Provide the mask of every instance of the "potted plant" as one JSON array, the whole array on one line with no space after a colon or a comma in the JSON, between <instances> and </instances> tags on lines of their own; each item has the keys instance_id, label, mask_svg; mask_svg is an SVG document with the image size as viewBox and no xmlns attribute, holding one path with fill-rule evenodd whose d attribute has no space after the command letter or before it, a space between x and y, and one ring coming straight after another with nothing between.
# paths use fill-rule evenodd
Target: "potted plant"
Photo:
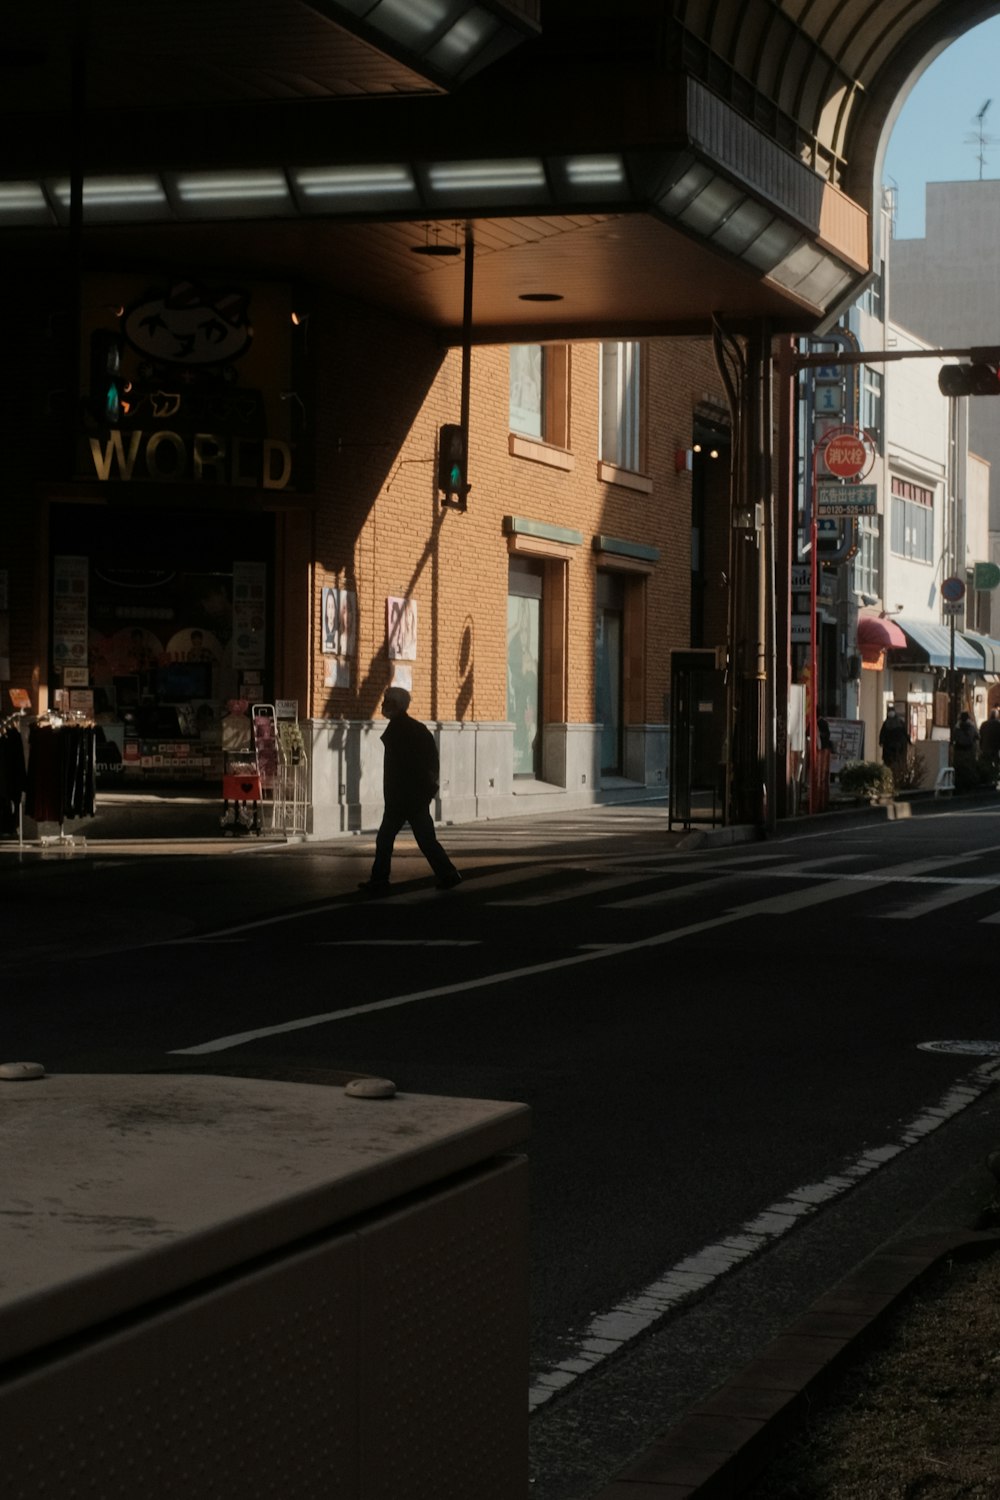
<instances>
[{"instance_id":1,"label":"potted plant","mask_svg":"<svg viewBox=\"0 0 1000 1500\"><path fill-rule=\"evenodd\" d=\"M896 788L891 768L878 761L849 761L841 768L838 779L841 792L858 800L876 803L891 799Z\"/></svg>"}]
</instances>

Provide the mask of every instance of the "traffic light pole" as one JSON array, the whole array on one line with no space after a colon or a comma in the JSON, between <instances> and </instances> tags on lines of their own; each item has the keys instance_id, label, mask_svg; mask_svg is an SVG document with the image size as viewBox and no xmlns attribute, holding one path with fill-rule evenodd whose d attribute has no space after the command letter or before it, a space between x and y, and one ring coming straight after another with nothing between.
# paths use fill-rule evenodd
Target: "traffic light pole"
<instances>
[{"instance_id":1,"label":"traffic light pole","mask_svg":"<svg viewBox=\"0 0 1000 1500\"><path fill-rule=\"evenodd\" d=\"M1000 345L957 348L943 348L900 350L869 350L813 354L790 353L787 357L788 362L796 371L833 365L842 366L881 364L916 358L964 358L976 364L1000 365Z\"/></svg>"},{"instance_id":2,"label":"traffic light pole","mask_svg":"<svg viewBox=\"0 0 1000 1500\"><path fill-rule=\"evenodd\" d=\"M465 223L465 248L460 390L460 420L458 424L445 424L439 430L437 487L441 493L441 504L462 512L467 510L468 494L471 487L468 476L468 453L469 443L474 265L474 244L471 224Z\"/></svg>"},{"instance_id":3,"label":"traffic light pole","mask_svg":"<svg viewBox=\"0 0 1000 1500\"><path fill-rule=\"evenodd\" d=\"M471 377L471 362L474 274L474 242L471 222L465 224L464 256L463 315L462 355L460 409L460 424L463 435L463 444L468 466ZM462 509L466 509L468 482L468 467L465 476L466 492L462 497Z\"/></svg>"}]
</instances>

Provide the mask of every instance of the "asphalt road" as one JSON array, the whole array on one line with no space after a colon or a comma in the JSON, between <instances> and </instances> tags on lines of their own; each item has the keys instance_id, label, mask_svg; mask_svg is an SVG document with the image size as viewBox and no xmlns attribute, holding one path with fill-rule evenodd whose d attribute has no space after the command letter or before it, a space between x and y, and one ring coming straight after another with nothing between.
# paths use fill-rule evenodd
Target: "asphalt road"
<instances>
[{"instance_id":1,"label":"asphalt road","mask_svg":"<svg viewBox=\"0 0 1000 1500\"><path fill-rule=\"evenodd\" d=\"M123 1071L184 1067L305 1079L343 1070L390 1076L405 1091L519 1100L532 1106L532 1493L546 1500L583 1500L704 1390L727 1376L831 1282L945 1190L1000 1134L992 1050L926 1049L926 1043L988 1043L1000 1037L996 954L1000 908L1000 804L934 803L913 819L809 826L772 841L687 847L659 809L599 809L575 819L526 819L441 833L466 880L456 892L437 893L417 852L403 843L393 874L399 886L383 901L357 895L372 855L370 838L297 846L258 844L156 852L93 844L79 853L0 852L5 976L1 1059L40 1059L50 1071Z\"/></svg>"}]
</instances>

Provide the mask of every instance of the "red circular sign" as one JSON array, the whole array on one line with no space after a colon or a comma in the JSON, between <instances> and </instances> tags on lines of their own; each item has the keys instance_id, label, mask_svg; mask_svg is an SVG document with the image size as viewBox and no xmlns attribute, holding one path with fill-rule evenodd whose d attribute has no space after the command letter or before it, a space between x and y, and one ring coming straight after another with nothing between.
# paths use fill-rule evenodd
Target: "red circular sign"
<instances>
[{"instance_id":1,"label":"red circular sign","mask_svg":"<svg viewBox=\"0 0 1000 1500\"><path fill-rule=\"evenodd\" d=\"M868 460L868 453L864 443L851 432L838 432L837 437L831 438L823 454L829 470L839 478L854 478L861 472Z\"/></svg>"},{"instance_id":2,"label":"red circular sign","mask_svg":"<svg viewBox=\"0 0 1000 1500\"><path fill-rule=\"evenodd\" d=\"M867 451L864 443L858 436L848 433L834 435L827 443L824 452L825 465L830 472L840 478L853 478L860 474L867 464Z\"/></svg>"}]
</instances>

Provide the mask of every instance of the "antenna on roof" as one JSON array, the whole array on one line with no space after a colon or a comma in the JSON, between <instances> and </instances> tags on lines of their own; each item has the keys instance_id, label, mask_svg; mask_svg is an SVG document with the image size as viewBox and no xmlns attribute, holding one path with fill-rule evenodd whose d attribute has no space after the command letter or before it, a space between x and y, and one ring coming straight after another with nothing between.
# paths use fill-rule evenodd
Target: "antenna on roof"
<instances>
[{"instance_id":1,"label":"antenna on roof","mask_svg":"<svg viewBox=\"0 0 1000 1500\"><path fill-rule=\"evenodd\" d=\"M991 106L993 99L987 99L973 118L978 128L974 133L968 134L965 138L965 143L979 146L977 157L979 164L979 180L982 180L986 163L985 152L986 146L997 143L997 138L985 133L985 117Z\"/></svg>"}]
</instances>

